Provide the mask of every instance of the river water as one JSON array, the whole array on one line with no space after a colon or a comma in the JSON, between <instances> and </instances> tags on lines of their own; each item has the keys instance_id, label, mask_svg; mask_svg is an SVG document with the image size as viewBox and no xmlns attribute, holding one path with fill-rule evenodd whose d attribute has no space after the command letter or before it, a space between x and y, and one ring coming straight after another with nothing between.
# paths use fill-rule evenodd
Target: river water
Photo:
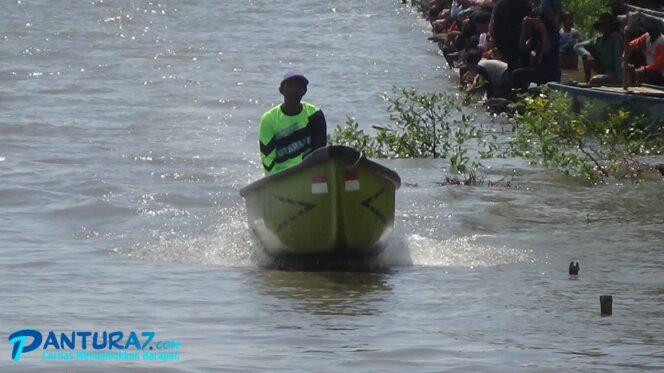
<instances>
[{"instance_id":1,"label":"river water","mask_svg":"<svg viewBox=\"0 0 664 373\"><path fill-rule=\"evenodd\" d=\"M397 226L377 273L271 271L257 268L239 188L261 177L257 143L257 122L262 112L280 101L279 78L290 67L305 70L311 82L306 99L323 107L330 129L352 115L365 128L388 120L383 95L394 85L428 91L456 91L435 45L426 41L427 27L415 11L398 1L238 1L20 0L1 3L0 40L0 371L241 371L586 372L664 370L664 207L662 182L590 186L518 159L493 160L487 175L490 179L512 178L510 187L440 187L445 160L379 160L400 173L405 184L397 195ZM41 349L24 353L19 361L12 361L9 334L27 327L43 334L78 331L155 331L157 340L179 342L171 361L50 361ZM600 317L599 295L613 295L613 317ZM566 272L571 260L580 261L580 276L573 280Z\"/></svg>"}]
</instances>

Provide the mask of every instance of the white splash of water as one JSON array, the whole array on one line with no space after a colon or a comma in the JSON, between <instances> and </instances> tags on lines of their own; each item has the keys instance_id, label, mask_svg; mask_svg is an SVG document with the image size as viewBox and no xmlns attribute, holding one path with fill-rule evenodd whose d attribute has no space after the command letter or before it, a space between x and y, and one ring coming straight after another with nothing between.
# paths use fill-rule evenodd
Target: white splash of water
<instances>
[{"instance_id":1,"label":"white splash of water","mask_svg":"<svg viewBox=\"0 0 664 373\"><path fill-rule=\"evenodd\" d=\"M425 266L483 267L523 262L532 260L532 251L515 248L491 246L482 242L482 239L488 236L475 235L444 240L428 237L417 234L410 234L403 237L393 239L378 259L383 266L407 266L412 265Z\"/></svg>"},{"instance_id":2,"label":"white splash of water","mask_svg":"<svg viewBox=\"0 0 664 373\"><path fill-rule=\"evenodd\" d=\"M130 257L140 260L174 262L197 265L239 267L253 266L256 261L254 254L256 244L252 238L247 227L243 206L235 206L228 208L222 208L218 214L220 223L204 236L191 236L171 231L154 233L158 237L152 242L138 243L129 248L114 249L112 254Z\"/></svg>"}]
</instances>

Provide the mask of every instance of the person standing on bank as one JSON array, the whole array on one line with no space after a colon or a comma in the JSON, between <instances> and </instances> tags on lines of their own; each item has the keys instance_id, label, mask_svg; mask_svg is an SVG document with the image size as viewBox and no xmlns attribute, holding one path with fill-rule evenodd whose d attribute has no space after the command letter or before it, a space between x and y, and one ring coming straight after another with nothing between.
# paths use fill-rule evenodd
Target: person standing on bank
<instances>
[{"instance_id":1,"label":"person standing on bank","mask_svg":"<svg viewBox=\"0 0 664 373\"><path fill-rule=\"evenodd\" d=\"M301 100L306 93L309 81L302 73L295 71L289 71L284 76L278 91L283 95L283 103L272 108L263 114L260 122L259 139L262 165L266 176L271 175L298 164L312 151L326 145L327 139L325 118L323 112L314 105Z\"/></svg>"}]
</instances>

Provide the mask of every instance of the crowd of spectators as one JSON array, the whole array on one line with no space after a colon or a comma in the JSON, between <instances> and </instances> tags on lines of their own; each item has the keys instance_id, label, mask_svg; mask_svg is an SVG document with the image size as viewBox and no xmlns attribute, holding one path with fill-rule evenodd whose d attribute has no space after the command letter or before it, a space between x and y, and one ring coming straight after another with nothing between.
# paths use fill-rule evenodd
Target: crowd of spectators
<instances>
[{"instance_id":1,"label":"crowd of spectators","mask_svg":"<svg viewBox=\"0 0 664 373\"><path fill-rule=\"evenodd\" d=\"M593 25L596 33L584 40L574 27L574 16L564 9L564 0L432 0L424 7L437 40L448 64L459 69L461 84L467 86L470 92L485 90L488 98L499 98L512 99L516 93L547 82L560 82L562 69L576 70L582 65L584 82L576 82L582 85L639 84L644 83L664 85L664 19L648 16L627 32L626 27L629 8L626 0L607 0L607 8L605 13L600 14Z\"/></svg>"}]
</instances>

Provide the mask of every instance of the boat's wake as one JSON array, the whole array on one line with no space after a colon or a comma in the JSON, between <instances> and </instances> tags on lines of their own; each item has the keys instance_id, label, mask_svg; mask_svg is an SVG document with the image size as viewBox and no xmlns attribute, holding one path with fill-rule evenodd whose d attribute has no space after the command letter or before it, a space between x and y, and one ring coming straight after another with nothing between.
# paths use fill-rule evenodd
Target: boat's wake
<instances>
[{"instance_id":1,"label":"boat's wake","mask_svg":"<svg viewBox=\"0 0 664 373\"><path fill-rule=\"evenodd\" d=\"M492 246L484 242L486 236L475 235L444 240L411 233L394 232L382 254L372 258L347 260L314 260L287 258L274 259L268 256L250 232L246 222L244 208L240 205L223 209L219 213L220 223L203 236L189 236L180 232L167 231L151 235L157 237L147 242L137 243L130 247L114 249L112 254L140 260L170 262L198 265L232 267L253 267L292 270L305 270L362 271L381 272L394 267L413 266L471 267L482 267L531 261L533 256L530 251L522 249Z\"/></svg>"},{"instance_id":2,"label":"boat's wake","mask_svg":"<svg viewBox=\"0 0 664 373\"><path fill-rule=\"evenodd\" d=\"M130 247L113 249L112 255L124 256L139 260L152 261L172 262L197 265L233 267L242 267L253 266L255 262L252 253L258 251L248 229L243 207L238 206L221 209L215 217L219 217L219 223L211 227L203 234L190 234L169 229L161 232L149 232L150 239L139 242Z\"/></svg>"},{"instance_id":3,"label":"boat's wake","mask_svg":"<svg viewBox=\"0 0 664 373\"><path fill-rule=\"evenodd\" d=\"M415 234L405 236L403 243L406 247L410 260L410 265L425 266L468 267L484 267L523 262L533 260L531 251L522 249L505 247L496 247L482 242L486 236L476 235L454 238L446 240L439 240ZM400 262L404 256L397 255L391 254L389 248L384 254L391 260L393 265L408 265Z\"/></svg>"},{"instance_id":4,"label":"boat's wake","mask_svg":"<svg viewBox=\"0 0 664 373\"><path fill-rule=\"evenodd\" d=\"M357 271L380 272L387 271L394 267L417 266L463 267L469 268L484 267L532 261L531 251L505 247L497 247L482 243L483 236L477 235L446 240L439 240L415 234L401 236L396 235L389 241L388 245L381 254L373 258L345 260L317 260L297 258L288 258L274 259L262 254L254 255L253 259L259 267L264 268L289 270L324 271Z\"/></svg>"}]
</instances>

